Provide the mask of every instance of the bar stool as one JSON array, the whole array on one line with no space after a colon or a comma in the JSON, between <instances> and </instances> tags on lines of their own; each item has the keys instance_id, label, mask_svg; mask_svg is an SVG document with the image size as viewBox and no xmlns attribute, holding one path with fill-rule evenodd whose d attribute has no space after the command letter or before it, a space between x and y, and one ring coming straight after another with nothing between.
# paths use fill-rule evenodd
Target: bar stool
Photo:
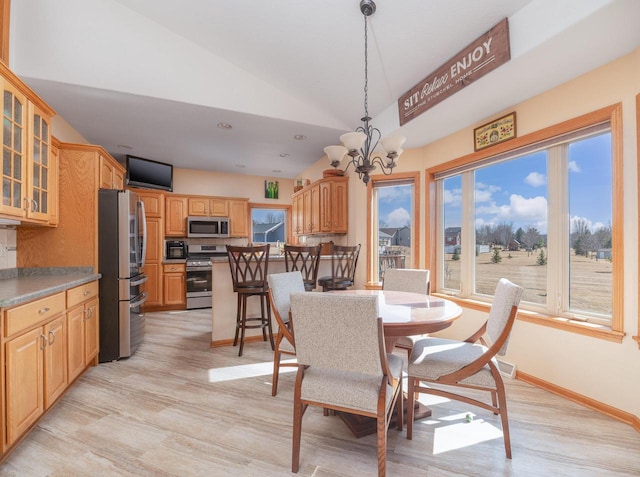
<instances>
[{"instance_id":1,"label":"bar stool","mask_svg":"<svg viewBox=\"0 0 640 477\"><path fill-rule=\"evenodd\" d=\"M304 282L305 291L312 291L316 286L320 255L321 245L313 246L297 246L285 244L284 248L285 258L285 267L287 272L296 271L300 271Z\"/></svg>"},{"instance_id":2,"label":"bar stool","mask_svg":"<svg viewBox=\"0 0 640 477\"><path fill-rule=\"evenodd\" d=\"M318 279L318 284L323 287L323 292L334 290L344 290L354 285L356 267L360 249L360 244L353 246L346 246L334 245L331 241L331 275Z\"/></svg>"},{"instance_id":3,"label":"bar stool","mask_svg":"<svg viewBox=\"0 0 640 477\"><path fill-rule=\"evenodd\" d=\"M271 320L271 310L268 295L268 283L267 278L269 255L269 245L259 246L233 246L227 245L227 252L233 284L233 289L238 295L236 328L233 346L237 346L240 334L240 341L239 356L242 356L245 338L245 329L262 328L263 341L267 341L267 330L272 349L274 349L274 343ZM247 317L247 299L252 296L258 296L260 300L261 312L260 316L254 317Z\"/></svg>"}]
</instances>

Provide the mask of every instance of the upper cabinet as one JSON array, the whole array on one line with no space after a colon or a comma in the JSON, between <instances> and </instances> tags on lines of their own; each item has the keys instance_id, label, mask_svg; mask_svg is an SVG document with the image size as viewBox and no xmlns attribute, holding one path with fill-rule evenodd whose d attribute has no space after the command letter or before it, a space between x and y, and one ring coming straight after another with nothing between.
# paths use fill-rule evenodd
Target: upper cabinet
<instances>
[{"instance_id":1,"label":"upper cabinet","mask_svg":"<svg viewBox=\"0 0 640 477\"><path fill-rule=\"evenodd\" d=\"M228 200L226 199L210 197L190 197L188 200L188 216L212 216L229 217L229 207Z\"/></svg>"},{"instance_id":2,"label":"upper cabinet","mask_svg":"<svg viewBox=\"0 0 640 477\"><path fill-rule=\"evenodd\" d=\"M186 218L188 214L188 197L180 196L167 195L165 202L166 211L165 218L165 236L186 237Z\"/></svg>"},{"instance_id":3,"label":"upper cabinet","mask_svg":"<svg viewBox=\"0 0 640 477\"><path fill-rule=\"evenodd\" d=\"M101 154L100 159L100 189L115 189L120 190L124 188L124 184L125 168L119 163L112 158Z\"/></svg>"},{"instance_id":4,"label":"upper cabinet","mask_svg":"<svg viewBox=\"0 0 640 477\"><path fill-rule=\"evenodd\" d=\"M231 237L245 238L249 238L249 224L248 201L247 199L229 199L229 232Z\"/></svg>"},{"instance_id":5,"label":"upper cabinet","mask_svg":"<svg viewBox=\"0 0 640 477\"><path fill-rule=\"evenodd\" d=\"M58 171L57 156L52 154L50 123L55 112L12 73L4 65L0 64L0 83L2 91L3 113L2 168L2 201L0 205L0 214L26 222L54 224L57 218Z\"/></svg>"},{"instance_id":6,"label":"upper cabinet","mask_svg":"<svg viewBox=\"0 0 640 477\"><path fill-rule=\"evenodd\" d=\"M294 235L335 234L348 233L348 177L333 177L319 180L293 194L292 206L292 213L293 221L292 228Z\"/></svg>"}]
</instances>

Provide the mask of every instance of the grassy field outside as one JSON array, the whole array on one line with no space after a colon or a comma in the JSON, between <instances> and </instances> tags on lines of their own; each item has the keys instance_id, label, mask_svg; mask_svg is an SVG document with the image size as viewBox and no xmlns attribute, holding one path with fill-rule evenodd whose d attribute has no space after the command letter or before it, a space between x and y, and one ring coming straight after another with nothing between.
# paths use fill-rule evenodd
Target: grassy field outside
<instances>
[{"instance_id":1,"label":"grassy field outside","mask_svg":"<svg viewBox=\"0 0 640 477\"><path fill-rule=\"evenodd\" d=\"M523 250L515 251L504 250L499 252L502 259L498 264L491 261L493 253L481 253L476 256L476 293L492 295L500 278L505 277L524 288L523 301L546 305L548 292L546 282L547 266L538 264L539 249L529 253ZM607 260L577 256L572 253L570 259L570 309L575 312L586 311L607 314L612 313L612 263ZM452 253L445 256L445 287L459 290L460 278L460 261L452 259Z\"/></svg>"}]
</instances>

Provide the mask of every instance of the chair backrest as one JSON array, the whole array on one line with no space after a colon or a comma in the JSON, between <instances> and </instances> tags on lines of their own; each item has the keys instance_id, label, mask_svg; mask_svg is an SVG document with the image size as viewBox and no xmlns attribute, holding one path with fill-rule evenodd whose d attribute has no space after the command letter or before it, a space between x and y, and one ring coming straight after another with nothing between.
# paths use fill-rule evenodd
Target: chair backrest
<instances>
[{"instance_id":1,"label":"chair backrest","mask_svg":"<svg viewBox=\"0 0 640 477\"><path fill-rule=\"evenodd\" d=\"M303 279L300 271L294 271L268 275L269 292L271 297L272 307L276 320L281 328L287 326L290 307L290 294L293 292L304 292L305 290Z\"/></svg>"},{"instance_id":2,"label":"chair backrest","mask_svg":"<svg viewBox=\"0 0 640 477\"><path fill-rule=\"evenodd\" d=\"M239 288L256 288L257 291L265 291L268 287L267 279L269 256L269 244L260 246L233 246L227 245L227 252L234 289L235 292Z\"/></svg>"},{"instance_id":3,"label":"chair backrest","mask_svg":"<svg viewBox=\"0 0 640 477\"><path fill-rule=\"evenodd\" d=\"M429 294L430 278L430 271L425 269L411 269L389 268L384 271L383 286L383 290L401 291L425 294Z\"/></svg>"},{"instance_id":4,"label":"chair backrest","mask_svg":"<svg viewBox=\"0 0 640 477\"><path fill-rule=\"evenodd\" d=\"M514 284L505 278L501 278L497 284L486 327L486 332L492 343L496 342L506 330L513 306L518 307L523 292L523 288ZM502 356L506 353L509 341L509 336L507 336L505 341L497 354Z\"/></svg>"},{"instance_id":5,"label":"chair backrest","mask_svg":"<svg viewBox=\"0 0 640 477\"><path fill-rule=\"evenodd\" d=\"M311 246L297 246L285 244L284 248L285 256L285 267L287 272L298 270L302 273L302 277L304 281L315 286L318 272L321 245Z\"/></svg>"},{"instance_id":6,"label":"chair backrest","mask_svg":"<svg viewBox=\"0 0 640 477\"><path fill-rule=\"evenodd\" d=\"M354 282L356 267L360 249L360 244L353 246L332 245L332 278L344 278Z\"/></svg>"},{"instance_id":7,"label":"chair backrest","mask_svg":"<svg viewBox=\"0 0 640 477\"><path fill-rule=\"evenodd\" d=\"M380 346L384 344L384 334L378 312L377 295L347 296L338 294L316 293L291 293L292 322L296 343L296 356L299 365L306 365L343 371L350 371L371 375L382 376L383 370Z\"/></svg>"}]
</instances>

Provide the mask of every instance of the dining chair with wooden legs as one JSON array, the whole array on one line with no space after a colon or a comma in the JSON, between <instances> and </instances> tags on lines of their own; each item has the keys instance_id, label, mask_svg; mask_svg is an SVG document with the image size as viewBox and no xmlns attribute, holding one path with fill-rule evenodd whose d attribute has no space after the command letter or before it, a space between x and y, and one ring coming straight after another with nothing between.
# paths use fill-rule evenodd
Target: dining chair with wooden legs
<instances>
[{"instance_id":1,"label":"dining chair with wooden legs","mask_svg":"<svg viewBox=\"0 0 640 477\"><path fill-rule=\"evenodd\" d=\"M507 458L512 458L505 388L495 355L504 355L507 349L509 338L516 316L523 289L503 277L498 283L487 321L471 336L463 341L428 337L415 342L408 366L407 440L412 438L414 402L418 393L425 393L444 397L480 407L501 416L505 449ZM451 389L456 387L490 392L491 403L467 396ZM429 387L422 383L444 385L437 388Z\"/></svg>"},{"instance_id":2,"label":"dining chair with wooden legs","mask_svg":"<svg viewBox=\"0 0 640 477\"><path fill-rule=\"evenodd\" d=\"M430 271L426 269L415 269L389 268L384 271L382 290L413 292L411 293L429 294L430 290ZM403 336L398 338L395 347L407 350L407 357L410 356L414 343L417 340L425 337L428 335L416 335L412 336Z\"/></svg>"},{"instance_id":3,"label":"dining chair with wooden legs","mask_svg":"<svg viewBox=\"0 0 640 477\"><path fill-rule=\"evenodd\" d=\"M313 293L291 293L291 323L295 338L298 367L294 391L293 416L292 472L297 473L299 469L302 427L302 417L310 406L376 418L378 475L384 477L386 470L387 432L394 408L397 412L398 429L402 430L403 421L402 376L403 361L401 357L386 353L382 320L379 316L377 296L345 296L337 294Z\"/></svg>"},{"instance_id":4,"label":"dining chair with wooden legs","mask_svg":"<svg viewBox=\"0 0 640 477\"><path fill-rule=\"evenodd\" d=\"M269 299L271 304L272 314L276 321L279 328L275 339L274 360L274 365L272 383L272 396L276 396L277 392L280 366L297 367L297 362L289 363L281 363L281 359L282 355L296 357L295 343L290 324L289 316L290 304L290 294L293 292L305 292L305 286L302 275L300 271L293 271L282 273L268 275L269 291Z\"/></svg>"}]
</instances>

